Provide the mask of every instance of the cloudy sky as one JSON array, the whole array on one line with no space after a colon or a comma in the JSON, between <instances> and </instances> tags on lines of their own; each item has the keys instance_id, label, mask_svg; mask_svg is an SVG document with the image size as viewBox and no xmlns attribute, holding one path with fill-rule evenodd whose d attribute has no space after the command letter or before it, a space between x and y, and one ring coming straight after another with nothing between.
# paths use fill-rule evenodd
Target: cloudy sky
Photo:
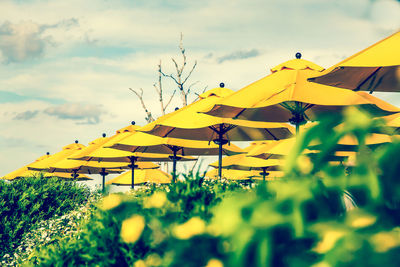
<instances>
[{"instance_id":1,"label":"cloudy sky","mask_svg":"<svg viewBox=\"0 0 400 267\"><path fill-rule=\"evenodd\" d=\"M157 64L161 60L165 73L171 73L175 70L170 58L181 60L178 49L180 33L183 33L189 68L196 59L198 64L189 82L197 84L192 89L199 92L206 88L213 88L223 81L231 89L236 90L268 74L270 68L293 57L299 50L305 58L326 68L391 34L400 28L400 2L393 0L303 0L297 1L279 0L205 0L201 1L161 0L0 0L0 176L32 161L47 152L54 153L76 139L85 144L104 133L110 135L133 120L142 125L145 117L139 101L129 88L138 89L143 88L146 103L156 116L160 114L156 95L153 86L157 79ZM168 94L174 89L174 83L164 79L164 87ZM180 104L177 97L170 110ZM400 103L396 98L384 96L394 102Z\"/></svg>"}]
</instances>

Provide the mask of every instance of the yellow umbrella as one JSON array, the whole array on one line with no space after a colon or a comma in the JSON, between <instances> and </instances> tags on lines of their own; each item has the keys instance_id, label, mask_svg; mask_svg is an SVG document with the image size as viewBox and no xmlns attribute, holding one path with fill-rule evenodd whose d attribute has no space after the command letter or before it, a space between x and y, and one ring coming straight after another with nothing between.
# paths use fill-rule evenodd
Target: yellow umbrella
<instances>
[{"instance_id":1,"label":"yellow umbrella","mask_svg":"<svg viewBox=\"0 0 400 267\"><path fill-rule=\"evenodd\" d=\"M75 141L75 143L68 145L63 147L61 151L46 158L42 160L35 162L28 166L29 171L30 170L43 171L49 170L50 166L64 159L65 159L71 155L80 151L86 147L83 145L78 143L78 141Z\"/></svg>"},{"instance_id":2,"label":"yellow umbrella","mask_svg":"<svg viewBox=\"0 0 400 267\"><path fill-rule=\"evenodd\" d=\"M110 148L133 152L153 153L170 154L174 154L170 157L173 162L173 180L175 183L176 177L176 162L182 158L178 154L178 152L181 156L188 155L218 155L219 151L219 147L216 145L206 141L202 141L183 139L165 137L165 138L141 132L137 132L115 144ZM225 155L230 155L242 153L242 149L232 144L224 144L222 150Z\"/></svg>"},{"instance_id":3,"label":"yellow umbrella","mask_svg":"<svg viewBox=\"0 0 400 267\"><path fill-rule=\"evenodd\" d=\"M97 162L120 162L130 164L128 165L131 169L132 179L132 189L134 186L134 169L139 167L140 168L153 168L153 165L147 166L144 164L150 164L150 162L157 162L170 161L169 155L165 154L145 153L137 152L133 153L133 152L119 150L107 147L108 143L107 142L105 145L86 156L79 158L71 157L71 159L80 160L92 161ZM180 159L183 161L195 160L195 158L187 156L185 156Z\"/></svg>"},{"instance_id":4,"label":"yellow umbrella","mask_svg":"<svg viewBox=\"0 0 400 267\"><path fill-rule=\"evenodd\" d=\"M354 90L373 91L400 92L400 55L399 51L400 43L400 30L392 35L382 40L363 50L322 72L320 76L308 79L311 81L322 84L343 88Z\"/></svg>"},{"instance_id":5,"label":"yellow umbrella","mask_svg":"<svg viewBox=\"0 0 400 267\"><path fill-rule=\"evenodd\" d=\"M383 144L388 143L392 143L393 139L393 137L385 134L372 134L366 137L365 143L368 147L373 149ZM359 146L358 139L353 136L347 135L342 138L341 138L336 146L336 151L356 151L358 146ZM312 150L320 150L322 146L321 144L311 144L308 148Z\"/></svg>"},{"instance_id":6,"label":"yellow umbrella","mask_svg":"<svg viewBox=\"0 0 400 267\"><path fill-rule=\"evenodd\" d=\"M224 84L222 82L219 88L212 89L199 96L199 100L172 113L168 114L145 126L138 130L163 137L169 137L185 139L208 141L214 141L219 147L219 162L222 158L222 146L230 141L276 140L291 137L294 131L292 127L283 123L272 123L248 121L226 118L220 118L207 115L199 112L212 106L223 98L233 94L232 90L224 88Z\"/></svg>"},{"instance_id":7,"label":"yellow umbrella","mask_svg":"<svg viewBox=\"0 0 400 267\"><path fill-rule=\"evenodd\" d=\"M24 177L36 176L39 173L37 172L28 170L28 167L35 163L47 158L51 157L48 151L47 154L38 158L33 162L26 165L0 178L3 179L8 180L12 180L17 178Z\"/></svg>"},{"instance_id":8,"label":"yellow umbrella","mask_svg":"<svg viewBox=\"0 0 400 267\"><path fill-rule=\"evenodd\" d=\"M266 171L267 169L273 171L280 170L280 166L283 166L283 161L275 159L269 159L267 160L249 156L247 156L244 154L235 155L222 158L222 168L226 169L245 170L262 170L262 173L260 173L264 178L268 174ZM219 165L217 161L209 165L217 169Z\"/></svg>"},{"instance_id":9,"label":"yellow umbrella","mask_svg":"<svg viewBox=\"0 0 400 267\"><path fill-rule=\"evenodd\" d=\"M224 169L223 177L230 180L237 180L258 179L263 179L263 178L260 174L259 171L254 170L248 171L244 170L226 169L225 171ZM265 178L267 180L273 180L284 176L284 173L281 171L270 171L272 172L268 172L268 177ZM209 171L205 174L206 177L213 178L218 178L218 169L214 169Z\"/></svg>"},{"instance_id":10,"label":"yellow umbrella","mask_svg":"<svg viewBox=\"0 0 400 267\"><path fill-rule=\"evenodd\" d=\"M265 144L261 144L255 147L246 154L249 156L264 159L282 159L290 154L295 144L296 140L294 137L289 139L282 140L276 141L271 141ZM328 161L341 162L345 160L349 155L354 154L346 151L346 153L342 152L335 152L335 154L331 155L327 158ZM316 157L319 151L308 149L306 149L302 152L312 158Z\"/></svg>"},{"instance_id":11,"label":"yellow umbrella","mask_svg":"<svg viewBox=\"0 0 400 267\"><path fill-rule=\"evenodd\" d=\"M250 120L255 121L284 122L290 122L296 125L297 132L300 125L309 120L315 120L318 115L322 113L335 112L341 110L347 106L356 105L368 110L376 116L383 116L399 112L400 109L363 92L356 92L349 90L308 82L307 78L318 75L323 68L317 67L310 62L301 59L297 55L297 59L291 60L273 68L271 74L245 87L233 94L223 99L211 108L203 110L206 114L215 116ZM372 103L371 98L377 99Z\"/></svg>"},{"instance_id":12,"label":"yellow umbrella","mask_svg":"<svg viewBox=\"0 0 400 267\"><path fill-rule=\"evenodd\" d=\"M2 179L11 180L19 178L26 177L38 176L41 172L37 171L30 170L27 168L33 165L33 163L36 163L40 161L51 157L51 156L48 151L47 154L38 158L34 162L29 164L14 171L2 177ZM42 173L44 177L56 177L64 179L68 179L72 178L71 175L65 173L55 172L51 173L43 172ZM93 179L85 175L80 175L82 176L79 176L78 180L91 180Z\"/></svg>"},{"instance_id":13,"label":"yellow umbrella","mask_svg":"<svg viewBox=\"0 0 400 267\"><path fill-rule=\"evenodd\" d=\"M103 177L102 184L102 188L104 193L105 187L105 176L111 173L120 173L124 171L129 167L129 163L104 162L85 161L73 160L69 159L65 159L56 163L49 168L49 172L51 173L55 172L60 173L68 173L75 178L81 176L81 174L99 174ZM156 168L159 166L153 166Z\"/></svg>"},{"instance_id":14,"label":"yellow umbrella","mask_svg":"<svg viewBox=\"0 0 400 267\"><path fill-rule=\"evenodd\" d=\"M135 170L135 184L152 183L162 184L171 183L171 175L168 174L158 169L138 169L140 170ZM128 171L108 181L106 184L119 185L131 185L132 182L131 177L131 171Z\"/></svg>"}]
</instances>

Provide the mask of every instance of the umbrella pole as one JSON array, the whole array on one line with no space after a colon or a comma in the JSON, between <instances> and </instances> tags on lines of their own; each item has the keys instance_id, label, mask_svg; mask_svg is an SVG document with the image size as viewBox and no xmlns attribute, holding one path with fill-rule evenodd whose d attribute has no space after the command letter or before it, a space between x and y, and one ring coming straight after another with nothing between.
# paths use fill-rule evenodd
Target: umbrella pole
<instances>
[{"instance_id":1,"label":"umbrella pole","mask_svg":"<svg viewBox=\"0 0 400 267\"><path fill-rule=\"evenodd\" d=\"M102 191L104 194L105 190L105 177L107 174L104 167L103 169L102 167L101 173L100 171L100 175L102 175Z\"/></svg>"},{"instance_id":2,"label":"umbrella pole","mask_svg":"<svg viewBox=\"0 0 400 267\"><path fill-rule=\"evenodd\" d=\"M218 175L220 180L222 180L222 159L223 145L227 144L229 140L223 139L223 133L219 132L218 135L219 135L218 139L214 140L215 143L219 145L218 165Z\"/></svg>"},{"instance_id":3,"label":"umbrella pole","mask_svg":"<svg viewBox=\"0 0 400 267\"><path fill-rule=\"evenodd\" d=\"M134 174L135 166L136 158L134 157L129 157L129 158L131 162L131 166L130 164L131 170L131 176L132 174L131 179L132 177L131 181L132 183L131 185L131 189L134 189Z\"/></svg>"},{"instance_id":4,"label":"umbrella pole","mask_svg":"<svg viewBox=\"0 0 400 267\"><path fill-rule=\"evenodd\" d=\"M300 130L300 126L299 122L296 122L296 136L298 136Z\"/></svg>"},{"instance_id":5,"label":"umbrella pole","mask_svg":"<svg viewBox=\"0 0 400 267\"><path fill-rule=\"evenodd\" d=\"M262 167L262 171L263 170L261 173L263 177L263 181L265 182L266 177L268 174L266 171L268 167Z\"/></svg>"},{"instance_id":6,"label":"umbrella pole","mask_svg":"<svg viewBox=\"0 0 400 267\"><path fill-rule=\"evenodd\" d=\"M171 159L173 163L173 174L172 179L173 177L173 183L175 183L177 178L176 175L176 167L177 161L181 159L182 158L177 156L177 151L180 149L178 149L174 147L175 148L171 148L173 152L173 156L169 156L170 160Z\"/></svg>"},{"instance_id":7,"label":"umbrella pole","mask_svg":"<svg viewBox=\"0 0 400 267\"><path fill-rule=\"evenodd\" d=\"M176 150L174 150L173 159L173 180L174 184L176 181L176 169L177 159L176 154L177 154Z\"/></svg>"}]
</instances>

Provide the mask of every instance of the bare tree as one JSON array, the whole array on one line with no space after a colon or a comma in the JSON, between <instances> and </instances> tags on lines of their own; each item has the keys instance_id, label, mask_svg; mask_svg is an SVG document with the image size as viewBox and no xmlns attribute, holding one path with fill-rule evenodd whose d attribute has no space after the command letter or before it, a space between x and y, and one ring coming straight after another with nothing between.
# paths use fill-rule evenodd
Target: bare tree
<instances>
[{"instance_id":1,"label":"bare tree","mask_svg":"<svg viewBox=\"0 0 400 267\"><path fill-rule=\"evenodd\" d=\"M184 74L187 64L187 60L186 51L183 45L183 35L181 32L179 46L180 52L182 56L182 63L180 66L175 58L170 58L175 66L176 74L165 74L162 69L162 63L160 59L158 66L158 78L157 82L153 84L153 86L158 96L158 99L160 104L161 114L165 115L167 109L175 95L178 89L180 93L182 101L182 106L187 106L188 102L188 97L192 91L193 86L197 84L199 81L194 82L186 87L186 84L191 76L197 65L197 60L193 65L187 75ZM139 99L146 114L146 121L151 122L155 120L151 111L147 107L144 100L143 95L143 89L136 90L129 88ZM163 82L162 78L165 77L172 79L177 86L177 89L174 90L172 94L167 98L168 102L164 97Z\"/></svg>"},{"instance_id":2,"label":"bare tree","mask_svg":"<svg viewBox=\"0 0 400 267\"><path fill-rule=\"evenodd\" d=\"M197 61L196 60L189 72L185 78L184 71L187 64L187 58L185 52L186 51L183 45L183 35L181 32L180 38L180 42L179 47L182 57L182 62L181 67L174 58L171 58L172 61L175 67L176 73L175 75L171 74L165 74L162 70L160 66L159 71L164 77L166 77L171 78L176 84L181 94L181 97L183 106L187 106L188 102L187 103L188 95L190 94L192 87L198 83L198 81L195 82L186 87L186 83L192 74L197 65Z\"/></svg>"},{"instance_id":3,"label":"bare tree","mask_svg":"<svg viewBox=\"0 0 400 267\"><path fill-rule=\"evenodd\" d=\"M186 84L191 76L197 65L197 61L196 60L187 75L184 74L186 65L188 64L187 61L186 51L183 45L183 35L181 32L179 45L180 53L182 56L182 63L180 66L175 58L171 58L174 66L175 66L176 74L165 74L162 69L162 63L160 59L158 66L158 80L153 85L154 88L158 96L158 100L160 104L161 115L165 115L167 109L175 95L178 89L181 95L182 106L188 106L188 96L193 92L198 98L199 94L195 93L192 89L199 81L194 82L186 87ZM139 99L141 103L142 107L146 114L145 120L149 123L155 120L155 119L151 111L148 109L144 99L143 93L143 89L136 90L129 88ZM169 78L173 80L177 87L177 89L174 89L173 93L168 96L166 102L165 94L163 86L163 77ZM168 173L168 166L165 162L164 167ZM196 161L192 169L196 166L197 161ZM203 91L204 92L207 87L205 87Z\"/></svg>"}]
</instances>

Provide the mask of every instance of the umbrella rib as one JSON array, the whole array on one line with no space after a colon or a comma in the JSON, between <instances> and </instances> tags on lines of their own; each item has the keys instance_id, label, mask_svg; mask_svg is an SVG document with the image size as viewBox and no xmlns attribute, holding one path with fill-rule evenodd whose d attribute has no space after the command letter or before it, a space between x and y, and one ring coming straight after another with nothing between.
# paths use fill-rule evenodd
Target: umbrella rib
<instances>
[{"instance_id":1,"label":"umbrella rib","mask_svg":"<svg viewBox=\"0 0 400 267\"><path fill-rule=\"evenodd\" d=\"M172 127L171 130L170 130L162 137L166 137L176 128Z\"/></svg>"},{"instance_id":2,"label":"umbrella rib","mask_svg":"<svg viewBox=\"0 0 400 267\"><path fill-rule=\"evenodd\" d=\"M355 91L359 91L361 87L362 86L372 77L381 69L381 67L377 67L375 71L374 71L365 79L364 80L364 81L357 86L358 87L353 90ZM370 94L372 94L373 90L374 89L370 90Z\"/></svg>"},{"instance_id":3,"label":"umbrella rib","mask_svg":"<svg viewBox=\"0 0 400 267\"><path fill-rule=\"evenodd\" d=\"M238 114L231 118L234 119L238 119L238 117L247 109L243 108Z\"/></svg>"},{"instance_id":4,"label":"umbrella rib","mask_svg":"<svg viewBox=\"0 0 400 267\"><path fill-rule=\"evenodd\" d=\"M280 140L274 135L273 135L271 131L270 131L266 128L264 128L266 132L270 134L274 139L275 140Z\"/></svg>"}]
</instances>

